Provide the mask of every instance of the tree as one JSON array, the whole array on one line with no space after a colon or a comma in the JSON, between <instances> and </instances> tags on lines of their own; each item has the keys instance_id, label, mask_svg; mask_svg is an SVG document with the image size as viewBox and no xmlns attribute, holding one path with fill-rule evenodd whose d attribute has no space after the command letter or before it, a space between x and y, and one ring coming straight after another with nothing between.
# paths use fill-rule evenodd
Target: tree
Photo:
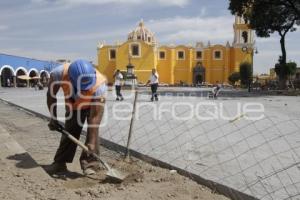
<instances>
[{"instance_id":1,"label":"tree","mask_svg":"<svg viewBox=\"0 0 300 200\"><path fill-rule=\"evenodd\" d=\"M282 65L280 61L281 58L279 58L279 60L277 64L275 66L275 71L278 77L283 76L283 75L288 78L289 81L291 81L291 77L296 74L297 68L297 64L294 62L290 62L286 63L284 67L282 67Z\"/></svg>"},{"instance_id":2,"label":"tree","mask_svg":"<svg viewBox=\"0 0 300 200\"><path fill-rule=\"evenodd\" d=\"M240 80L240 73L239 72L235 72L231 74L228 78L229 81L231 85L235 85L236 82Z\"/></svg>"},{"instance_id":3,"label":"tree","mask_svg":"<svg viewBox=\"0 0 300 200\"><path fill-rule=\"evenodd\" d=\"M277 6L281 6L285 7L295 14L296 16L297 14L299 19L300 15L300 1L298 0L260 0L261 3L263 3L268 6L273 6L273 5ZM237 15L242 16L246 13L247 13L248 8L253 4L253 0L230 0L230 3L229 8L232 12L234 14L239 14Z\"/></svg>"},{"instance_id":4,"label":"tree","mask_svg":"<svg viewBox=\"0 0 300 200\"><path fill-rule=\"evenodd\" d=\"M240 75L241 85L245 87L246 86L250 87L251 82L252 78L252 67L250 63L248 62L244 62L240 64Z\"/></svg>"},{"instance_id":5,"label":"tree","mask_svg":"<svg viewBox=\"0 0 300 200\"><path fill-rule=\"evenodd\" d=\"M287 73L289 81L292 85L293 89L294 87L294 85L291 79L291 77L295 75L297 70L297 64L294 62L290 62L286 64L287 69Z\"/></svg>"},{"instance_id":6,"label":"tree","mask_svg":"<svg viewBox=\"0 0 300 200\"><path fill-rule=\"evenodd\" d=\"M281 88L287 87L286 86L287 75L283 72L287 71L284 68L286 67L287 53L285 43L287 33L290 32L296 31L295 25L300 23L300 0L230 0L229 8L233 14L236 14L245 18L245 20L249 22L251 28L255 30L258 37L270 37L276 31L280 36L280 42L282 55L278 67L282 68L279 75Z\"/></svg>"},{"instance_id":7,"label":"tree","mask_svg":"<svg viewBox=\"0 0 300 200\"><path fill-rule=\"evenodd\" d=\"M297 64L294 62L289 62L289 64L288 62L286 66L287 68L287 74L288 76L292 76L296 74L297 68Z\"/></svg>"}]
</instances>

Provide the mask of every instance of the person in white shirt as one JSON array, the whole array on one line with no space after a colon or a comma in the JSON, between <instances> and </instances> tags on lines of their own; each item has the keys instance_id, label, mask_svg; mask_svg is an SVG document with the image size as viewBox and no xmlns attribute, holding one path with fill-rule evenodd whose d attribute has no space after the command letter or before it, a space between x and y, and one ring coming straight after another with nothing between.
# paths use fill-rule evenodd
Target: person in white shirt
<instances>
[{"instance_id":1,"label":"person in white shirt","mask_svg":"<svg viewBox=\"0 0 300 200\"><path fill-rule=\"evenodd\" d=\"M157 88L158 88L159 80L159 76L156 70L157 69L152 69L152 72L147 83L147 85L150 83L152 94L151 101L155 100L154 99L154 97L156 101L158 101Z\"/></svg>"},{"instance_id":2,"label":"person in white shirt","mask_svg":"<svg viewBox=\"0 0 300 200\"><path fill-rule=\"evenodd\" d=\"M217 99L222 86L220 85L222 84L217 84L214 88L213 86L212 92L214 100L215 99Z\"/></svg>"},{"instance_id":3,"label":"person in white shirt","mask_svg":"<svg viewBox=\"0 0 300 200\"><path fill-rule=\"evenodd\" d=\"M11 86L11 82L9 78L7 80L7 87L10 87Z\"/></svg>"},{"instance_id":4,"label":"person in white shirt","mask_svg":"<svg viewBox=\"0 0 300 200\"><path fill-rule=\"evenodd\" d=\"M114 76L115 80L115 83L116 95L117 97L116 99L117 101L122 100L120 101L124 100L124 99L121 93L121 88L122 84L123 76L119 69L115 72Z\"/></svg>"}]
</instances>

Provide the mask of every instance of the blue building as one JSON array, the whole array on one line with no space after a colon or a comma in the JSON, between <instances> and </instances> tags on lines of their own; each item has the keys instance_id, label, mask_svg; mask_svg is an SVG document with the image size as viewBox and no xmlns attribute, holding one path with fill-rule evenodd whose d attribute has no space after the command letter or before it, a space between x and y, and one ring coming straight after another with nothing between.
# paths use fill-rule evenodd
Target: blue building
<instances>
[{"instance_id":1,"label":"blue building","mask_svg":"<svg viewBox=\"0 0 300 200\"><path fill-rule=\"evenodd\" d=\"M0 53L0 74L1 78L0 79L2 87L12 87L10 86L19 87L24 87L28 86L32 83L40 80L45 86L47 83L50 75L50 71L54 68L61 64L60 63L51 61L46 61L29 58L11 55L4 54Z\"/></svg>"}]
</instances>

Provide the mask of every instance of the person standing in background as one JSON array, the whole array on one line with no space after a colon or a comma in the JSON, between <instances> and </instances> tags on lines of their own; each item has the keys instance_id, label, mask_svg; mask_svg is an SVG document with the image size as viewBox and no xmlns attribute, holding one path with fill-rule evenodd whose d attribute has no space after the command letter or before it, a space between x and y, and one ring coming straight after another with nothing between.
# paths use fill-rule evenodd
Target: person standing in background
<instances>
[{"instance_id":1,"label":"person standing in background","mask_svg":"<svg viewBox=\"0 0 300 200\"><path fill-rule=\"evenodd\" d=\"M121 89L122 85L123 76L119 69L118 68L114 75L115 81L116 96L117 96L116 100L119 101L119 100L123 101L124 99L121 93Z\"/></svg>"},{"instance_id":2,"label":"person standing in background","mask_svg":"<svg viewBox=\"0 0 300 200\"><path fill-rule=\"evenodd\" d=\"M147 85L150 83L152 95L151 97L151 101L154 101L154 97L156 101L158 101L157 88L158 88L159 80L159 76L156 70L157 69L152 69L152 72L147 83Z\"/></svg>"},{"instance_id":3,"label":"person standing in background","mask_svg":"<svg viewBox=\"0 0 300 200\"><path fill-rule=\"evenodd\" d=\"M7 80L7 87L11 87L11 82L9 77Z\"/></svg>"}]
</instances>

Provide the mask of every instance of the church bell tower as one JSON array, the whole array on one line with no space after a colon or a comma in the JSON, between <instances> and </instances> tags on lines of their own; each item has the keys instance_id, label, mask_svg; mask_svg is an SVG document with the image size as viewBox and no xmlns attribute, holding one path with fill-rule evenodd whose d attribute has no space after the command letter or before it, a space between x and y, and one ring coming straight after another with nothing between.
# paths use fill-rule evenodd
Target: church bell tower
<instances>
[{"instance_id":1,"label":"church bell tower","mask_svg":"<svg viewBox=\"0 0 300 200\"><path fill-rule=\"evenodd\" d=\"M245 21L242 17L237 16L235 17L234 30L234 39L233 46L236 48L245 48L245 47L249 48L253 48L254 42L254 32L250 27Z\"/></svg>"}]
</instances>

